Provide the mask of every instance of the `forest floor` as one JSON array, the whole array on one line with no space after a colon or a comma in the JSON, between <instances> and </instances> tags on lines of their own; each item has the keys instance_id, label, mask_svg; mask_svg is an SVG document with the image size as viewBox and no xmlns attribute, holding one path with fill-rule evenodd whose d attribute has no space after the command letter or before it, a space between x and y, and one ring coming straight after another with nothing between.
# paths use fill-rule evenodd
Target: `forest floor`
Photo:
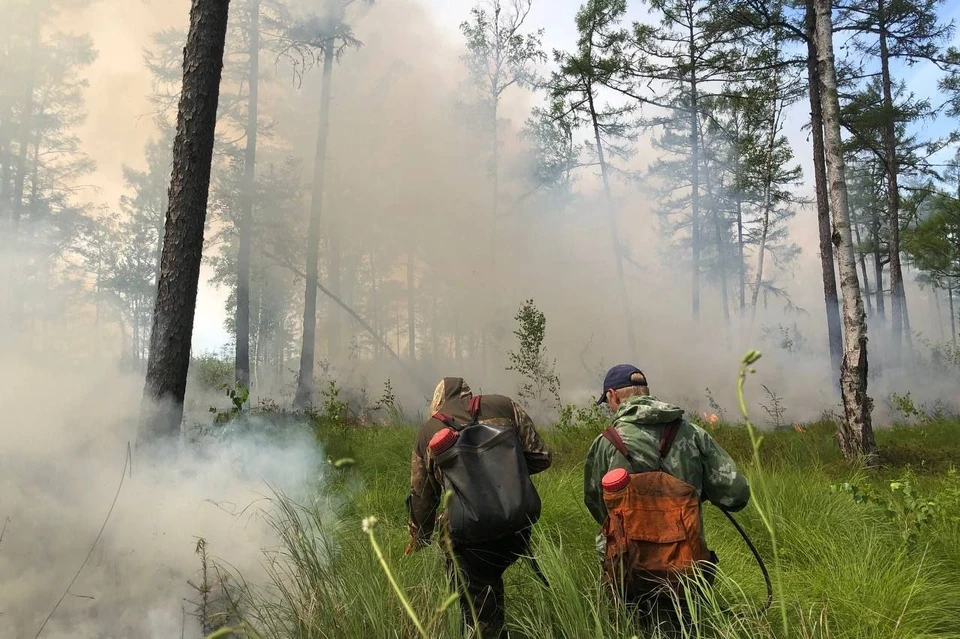
<instances>
[{"instance_id":1,"label":"forest floor","mask_svg":"<svg viewBox=\"0 0 960 639\"><path fill-rule=\"evenodd\" d=\"M761 571L741 537L716 508L705 506L707 542L719 555L721 572L716 591L727 611L703 610L704 622L687 636L720 637L875 638L960 637L960 478L953 466L960 457L960 420L943 418L877 430L881 467L869 471L843 462L834 439L835 425L825 422L765 433L756 456L746 426L718 423L707 427L750 476L753 502L736 517L754 541L771 571L775 603L765 615L756 613L767 595ZM456 637L458 609L444 575L444 555L437 544L405 557L410 454L416 427L398 426L344 427L317 421L315 432L333 466L316 502L302 507L277 497L282 550L274 565L276 585L271 594L248 592L244 600L249 622L265 637ZM598 429L575 425L542 431L556 459L552 468L534 478L543 502L543 517L535 529L534 550L551 587L541 586L527 562L519 562L507 571L507 621L511 637L576 639L645 636L608 600L602 588L594 538L599 529L582 504L582 460ZM391 583L392 578L411 609L407 610ZM376 527L361 526L367 517L376 517Z\"/></svg>"}]
</instances>

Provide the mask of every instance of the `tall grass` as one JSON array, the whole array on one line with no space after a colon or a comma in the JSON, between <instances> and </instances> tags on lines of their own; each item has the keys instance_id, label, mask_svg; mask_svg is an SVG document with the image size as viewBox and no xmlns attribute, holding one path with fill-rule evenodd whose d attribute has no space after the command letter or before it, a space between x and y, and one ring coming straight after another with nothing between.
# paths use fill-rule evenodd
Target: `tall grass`
<instances>
[{"instance_id":1,"label":"tall grass","mask_svg":"<svg viewBox=\"0 0 960 639\"><path fill-rule=\"evenodd\" d=\"M743 467L751 480L754 505L736 516L768 562L774 563L776 607L769 616L757 614L766 594L760 571L739 535L715 508L704 506L708 542L721 558L714 595L694 611L700 623L680 634L685 638L890 639L960 637L960 502L957 476L948 472L950 460L960 458L960 422L942 420L919 427L883 430L876 433L884 466L874 472L844 464L835 448L832 424L811 424L802 429L759 434L746 425L716 424L712 433ZM409 484L409 456L416 429L410 427L319 430L332 459L350 457L357 462L334 470L334 479L318 489L322 496L314 504L300 505L277 494L272 519L280 544L265 554L270 582L258 585L239 583L237 605L250 630L265 638L458 637L459 611L444 569L444 553L436 544L409 556L402 555L407 541L405 499ZM534 533L534 551L551 587L545 588L522 559L506 573L507 623L512 637L544 639L659 637L659 630L644 630L601 587L600 562L593 543L598 529L582 504L583 456L597 431L568 429L543 433L556 454L554 467L534 478L544 502L544 514ZM876 503L859 503L830 487L840 481L880 490L910 470L915 488L941 507L938 515L926 524L918 543L906 544L898 521ZM376 517L376 526L361 530L365 517Z\"/></svg>"}]
</instances>

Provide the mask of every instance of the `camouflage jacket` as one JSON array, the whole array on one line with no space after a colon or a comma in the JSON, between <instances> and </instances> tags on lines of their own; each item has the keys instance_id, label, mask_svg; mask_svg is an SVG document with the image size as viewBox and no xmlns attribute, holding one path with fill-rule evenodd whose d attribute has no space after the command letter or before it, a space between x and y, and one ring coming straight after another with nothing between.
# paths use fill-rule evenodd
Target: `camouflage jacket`
<instances>
[{"instance_id":1,"label":"camouflage jacket","mask_svg":"<svg viewBox=\"0 0 960 639\"><path fill-rule=\"evenodd\" d=\"M436 512L441 500L443 481L440 471L434 464L428 446L433 435L446 426L439 420L431 417L422 426L417 435L411 458L411 487L407 502L409 521L408 527L411 539L422 545L428 544L438 523ZM551 464L551 453L536 431L533 421L522 408L509 398L501 395L482 395L478 419L481 423L504 426L513 426L518 432L530 474L535 474L546 470ZM447 378L460 380L458 384L448 384L449 390L441 400L436 411L451 416L459 423L469 422L469 405L472 395L468 387L458 378Z\"/></svg>"},{"instance_id":2,"label":"camouflage jacket","mask_svg":"<svg viewBox=\"0 0 960 639\"><path fill-rule=\"evenodd\" d=\"M640 467L635 468L601 435L593 441L586 458L584 473L584 503L595 520L602 525L606 515L601 483L602 477L611 469L622 468L632 473L656 469L661 436L666 424L681 418L684 410L651 397L635 396L623 401L614 419L614 425L635 461ZM748 482L727 452L703 429L684 420L669 451L663 461L663 471L693 486L701 500L707 500L724 509L733 512L739 511L747 505L750 495ZM597 540L598 550L602 553L605 542L601 534Z\"/></svg>"}]
</instances>

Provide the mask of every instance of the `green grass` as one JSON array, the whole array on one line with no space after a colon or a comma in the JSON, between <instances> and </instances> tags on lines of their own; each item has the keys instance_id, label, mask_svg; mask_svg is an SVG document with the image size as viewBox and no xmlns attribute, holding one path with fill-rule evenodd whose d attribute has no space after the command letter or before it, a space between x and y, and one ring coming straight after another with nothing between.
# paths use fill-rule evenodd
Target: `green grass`
<instances>
[{"instance_id":1,"label":"green grass","mask_svg":"<svg viewBox=\"0 0 960 639\"><path fill-rule=\"evenodd\" d=\"M775 587L783 596L764 618L754 613L766 595L760 570L737 533L713 506L705 506L707 541L720 557L721 576L716 595L740 616L712 612L690 636L889 639L915 637L960 637L960 482L950 463L960 458L960 421L942 420L914 427L896 427L877 431L881 466L873 472L847 465L839 455L830 423L809 424L801 433L789 430L766 433L759 451L767 500L760 500L759 483L754 481L754 501L770 503L768 517L776 530L782 570ZM318 502L302 509L280 497L274 523L281 534L281 551L269 555L275 583L266 589L245 588L240 602L249 622L264 637L422 637L393 589L360 522L373 515L379 522L373 533L393 576L430 637L456 637L458 605L450 606L441 550L436 544L409 557L402 554L407 541L405 500L409 486L410 453L415 427L338 428L318 426L318 435L330 459L352 458L355 463L336 470ZM638 635L625 614L609 601L602 587L594 540L598 528L582 505L582 458L596 432L575 428L542 432L555 454L554 467L534 478L545 507L535 534L535 551L552 588L545 590L524 561L507 571L507 616L511 637L581 639ZM712 433L751 476L753 449L746 427L720 423ZM890 482L907 479L917 500L891 500L892 510L873 502L857 503L850 494L830 489L847 481L880 497L891 497ZM772 545L757 509L751 506L737 516L773 570ZM785 631L779 613L781 603L788 619Z\"/></svg>"}]
</instances>

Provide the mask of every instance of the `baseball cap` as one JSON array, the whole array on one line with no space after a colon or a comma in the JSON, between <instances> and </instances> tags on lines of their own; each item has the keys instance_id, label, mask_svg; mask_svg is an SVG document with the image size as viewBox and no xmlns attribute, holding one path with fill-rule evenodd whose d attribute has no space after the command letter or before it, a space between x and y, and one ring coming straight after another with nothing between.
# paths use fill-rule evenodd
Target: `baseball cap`
<instances>
[{"instance_id":1,"label":"baseball cap","mask_svg":"<svg viewBox=\"0 0 960 639\"><path fill-rule=\"evenodd\" d=\"M612 367L607 372L603 382L603 387L599 398L596 403L600 405L606 402L606 397L605 395L607 390L624 388L632 386L647 386L647 382L644 374L637 367L627 364L623 364Z\"/></svg>"}]
</instances>

